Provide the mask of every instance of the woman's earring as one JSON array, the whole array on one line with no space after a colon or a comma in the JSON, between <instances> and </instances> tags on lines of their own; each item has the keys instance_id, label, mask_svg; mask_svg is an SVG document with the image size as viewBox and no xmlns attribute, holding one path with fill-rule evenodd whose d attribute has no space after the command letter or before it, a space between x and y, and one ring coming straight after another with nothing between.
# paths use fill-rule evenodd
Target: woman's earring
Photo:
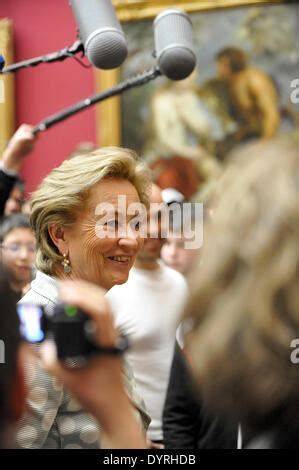
<instances>
[{"instance_id":1,"label":"woman's earring","mask_svg":"<svg viewBox=\"0 0 299 470\"><path fill-rule=\"evenodd\" d=\"M64 271L64 273L68 274L69 273L73 270L72 269L70 265L70 261L67 254L63 254L64 259L63 260L61 264L62 264Z\"/></svg>"}]
</instances>

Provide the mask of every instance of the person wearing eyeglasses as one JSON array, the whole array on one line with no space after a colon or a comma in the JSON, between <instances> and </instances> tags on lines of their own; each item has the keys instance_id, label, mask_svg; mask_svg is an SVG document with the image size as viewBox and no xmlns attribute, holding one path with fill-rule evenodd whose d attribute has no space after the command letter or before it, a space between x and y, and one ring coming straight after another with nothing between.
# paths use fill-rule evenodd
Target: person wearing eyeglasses
<instances>
[{"instance_id":1,"label":"person wearing eyeglasses","mask_svg":"<svg viewBox=\"0 0 299 470\"><path fill-rule=\"evenodd\" d=\"M20 298L26 293L30 286L34 264L36 245L35 238L30 226L29 217L23 214L14 214L4 219L0 227L0 236L1 256L3 264L7 272L11 288L16 292L18 298Z\"/></svg>"}]
</instances>

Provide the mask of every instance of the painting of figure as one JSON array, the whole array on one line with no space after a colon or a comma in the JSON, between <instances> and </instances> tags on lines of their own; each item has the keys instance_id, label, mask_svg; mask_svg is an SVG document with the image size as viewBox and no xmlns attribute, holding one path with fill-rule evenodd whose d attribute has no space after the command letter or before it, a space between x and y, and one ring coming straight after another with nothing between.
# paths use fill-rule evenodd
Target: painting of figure
<instances>
[{"instance_id":1,"label":"painting of figure","mask_svg":"<svg viewBox=\"0 0 299 470\"><path fill-rule=\"evenodd\" d=\"M136 88L123 95L121 101L122 145L136 149L152 167L157 181L164 187L171 184L182 192L188 198L195 192L197 187L219 174L229 152L236 146L254 139L267 139L286 133L298 133L299 105L291 102L291 82L298 77L299 49L299 4L252 6L191 14L197 59L196 71L184 81L172 82L162 77L140 88ZM155 65L152 20L123 24L130 48L128 58L122 68L121 75L125 78Z\"/></svg>"}]
</instances>

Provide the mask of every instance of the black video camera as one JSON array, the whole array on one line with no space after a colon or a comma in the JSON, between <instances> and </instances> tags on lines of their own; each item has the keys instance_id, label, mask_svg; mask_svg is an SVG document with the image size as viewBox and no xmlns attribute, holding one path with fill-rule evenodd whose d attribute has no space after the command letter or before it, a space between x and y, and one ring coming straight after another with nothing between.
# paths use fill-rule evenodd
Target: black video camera
<instances>
[{"instance_id":1,"label":"black video camera","mask_svg":"<svg viewBox=\"0 0 299 470\"><path fill-rule=\"evenodd\" d=\"M57 304L52 315L48 315L41 305L21 303L17 305L17 311L20 322L20 331L23 339L31 343L42 343L46 338L53 339L56 345L58 359L63 361L70 360L87 359L92 356L100 354L110 354L114 355L121 354L128 349L128 339L124 336L120 336L114 347L110 348L101 348L96 342L94 338L95 329L94 324L90 317L81 309L73 306L62 304Z\"/></svg>"}]
</instances>

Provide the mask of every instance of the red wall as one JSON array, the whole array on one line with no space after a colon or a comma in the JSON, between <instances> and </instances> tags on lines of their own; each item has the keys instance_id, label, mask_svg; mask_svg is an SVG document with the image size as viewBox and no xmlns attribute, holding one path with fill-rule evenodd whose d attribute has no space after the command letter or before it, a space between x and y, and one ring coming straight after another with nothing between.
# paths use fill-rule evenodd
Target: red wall
<instances>
[{"instance_id":1,"label":"red wall","mask_svg":"<svg viewBox=\"0 0 299 470\"><path fill-rule=\"evenodd\" d=\"M17 126L23 123L36 124L44 118L94 93L94 68L86 69L82 67L72 58L60 63L42 64L34 68L22 70L16 74L16 106ZM19 61L61 49L73 43L76 38L76 25L68 0L0 0L0 18L6 17L13 20L14 28L15 61ZM89 141L96 142L95 108L91 108L78 114L40 134L35 150L26 160L24 164L22 175L26 182L27 191L32 191L46 174L55 166L59 165L62 160L82 141Z\"/></svg>"}]
</instances>

